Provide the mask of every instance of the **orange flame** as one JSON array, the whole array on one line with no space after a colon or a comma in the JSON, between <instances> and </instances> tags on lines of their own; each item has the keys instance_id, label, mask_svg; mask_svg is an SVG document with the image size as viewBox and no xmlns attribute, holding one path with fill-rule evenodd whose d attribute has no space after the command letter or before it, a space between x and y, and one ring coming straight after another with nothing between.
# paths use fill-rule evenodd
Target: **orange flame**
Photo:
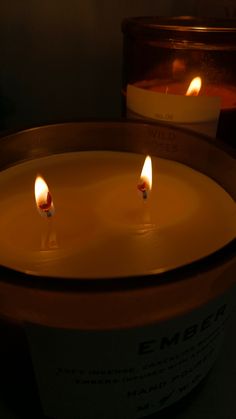
<instances>
[{"instance_id":1,"label":"orange flame","mask_svg":"<svg viewBox=\"0 0 236 419\"><path fill-rule=\"evenodd\" d=\"M186 92L186 96L198 96L199 93L201 88L202 82L201 78L199 77L195 77L191 82Z\"/></svg>"},{"instance_id":2,"label":"orange flame","mask_svg":"<svg viewBox=\"0 0 236 419\"><path fill-rule=\"evenodd\" d=\"M37 208L41 216L50 217L54 214L55 211L52 199L52 197L49 191L47 184L41 176L37 176L35 182L35 199Z\"/></svg>"},{"instance_id":3,"label":"orange flame","mask_svg":"<svg viewBox=\"0 0 236 419\"><path fill-rule=\"evenodd\" d=\"M142 192L144 200L145 198L146 200L149 191L151 191L152 187L152 164L151 157L149 156L147 156L144 163L140 177L140 182L138 186L138 189Z\"/></svg>"}]
</instances>

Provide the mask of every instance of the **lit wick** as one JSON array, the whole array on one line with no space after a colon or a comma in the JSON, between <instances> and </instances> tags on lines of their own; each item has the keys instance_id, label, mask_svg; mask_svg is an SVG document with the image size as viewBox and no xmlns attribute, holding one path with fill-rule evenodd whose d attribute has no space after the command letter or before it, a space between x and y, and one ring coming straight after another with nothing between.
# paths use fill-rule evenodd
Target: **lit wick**
<instances>
[{"instance_id":1,"label":"lit wick","mask_svg":"<svg viewBox=\"0 0 236 419\"><path fill-rule=\"evenodd\" d=\"M201 88L202 82L200 77L195 77L191 82L187 90L185 95L188 96L198 96L199 93Z\"/></svg>"},{"instance_id":2,"label":"lit wick","mask_svg":"<svg viewBox=\"0 0 236 419\"><path fill-rule=\"evenodd\" d=\"M42 217L45 217L49 220L45 223L45 227L43 229L41 239L41 246L42 250L50 250L58 248L56 233L54 230L52 222L52 216L54 215L55 211L51 193L49 191L47 184L41 176L37 176L35 182L35 198L37 209L39 213Z\"/></svg>"},{"instance_id":3,"label":"lit wick","mask_svg":"<svg viewBox=\"0 0 236 419\"><path fill-rule=\"evenodd\" d=\"M35 195L36 205L39 212L41 216L48 217L48 218L53 216L55 211L52 199L52 196L46 183L42 177L41 176L37 176L35 182Z\"/></svg>"},{"instance_id":4,"label":"lit wick","mask_svg":"<svg viewBox=\"0 0 236 419\"><path fill-rule=\"evenodd\" d=\"M149 156L147 156L144 163L142 171L140 177L140 182L137 187L138 187L138 190L142 192L142 196L145 201L148 197L148 193L151 191L152 187L152 166L151 157Z\"/></svg>"}]
</instances>

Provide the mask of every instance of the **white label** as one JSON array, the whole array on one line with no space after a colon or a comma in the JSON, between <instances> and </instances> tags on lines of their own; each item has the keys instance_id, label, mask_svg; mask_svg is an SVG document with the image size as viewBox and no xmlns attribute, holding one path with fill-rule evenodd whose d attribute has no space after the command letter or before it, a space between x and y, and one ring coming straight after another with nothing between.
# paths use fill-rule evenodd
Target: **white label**
<instances>
[{"instance_id":1,"label":"white label","mask_svg":"<svg viewBox=\"0 0 236 419\"><path fill-rule=\"evenodd\" d=\"M228 315L228 310L225 302L222 298L184 316L164 323L137 328L107 331L88 331L59 329L30 325L26 326L37 381L43 408L46 415L53 418L76 419L91 419L96 417L106 419L128 419L141 418L164 408L186 395L197 385L208 372L215 360L221 342L223 327Z\"/></svg>"},{"instance_id":2,"label":"white label","mask_svg":"<svg viewBox=\"0 0 236 419\"><path fill-rule=\"evenodd\" d=\"M200 96L191 96L179 95L160 93L142 88L132 85L127 85L127 109L128 115L138 118L143 117L150 119L174 123L204 134L215 137L217 129L218 120L220 112L220 97Z\"/></svg>"}]
</instances>

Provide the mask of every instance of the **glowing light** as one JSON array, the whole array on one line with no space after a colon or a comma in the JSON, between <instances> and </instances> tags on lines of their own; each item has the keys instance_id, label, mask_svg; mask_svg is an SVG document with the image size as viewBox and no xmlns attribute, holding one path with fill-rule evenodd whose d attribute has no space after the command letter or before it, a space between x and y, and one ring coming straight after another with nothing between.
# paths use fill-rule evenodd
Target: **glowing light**
<instances>
[{"instance_id":1,"label":"glowing light","mask_svg":"<svg viewBox=\"0 0 236 419\"><path fill-rule=\"evenodd\" d=\"M199 93L201 88L202 82L200 77L195 77L191 82L186 92L186 96L198 96Z\"/></svg>"},{"instance_id":2,"label":"glowing light","mask_svg":"<svg viewBox=\"0 0 236 419\"><path fill-rule=\"evenodd\" d=\"M37 208L41 216L50 217L54 214L55 211L53 203L51 193L50 195L49 189L46 182L45 181L41 176L37 176L35 182L35 199Z\"/></svg>"},{"instance_id":3,"label":"glowing light","mask_svg":"<svg viewBox=\"0 0 236 419\"><path fill-rule=\"evenodd\" d=\"M151 191L152 187L152 164L151 157L149 156L147 156L144 163L141 173L140 178L140 182L138 185L138 189L142 192L143 196L143 199L147 199L148 195L148 192Z\"/></svg>"}]
</instances>

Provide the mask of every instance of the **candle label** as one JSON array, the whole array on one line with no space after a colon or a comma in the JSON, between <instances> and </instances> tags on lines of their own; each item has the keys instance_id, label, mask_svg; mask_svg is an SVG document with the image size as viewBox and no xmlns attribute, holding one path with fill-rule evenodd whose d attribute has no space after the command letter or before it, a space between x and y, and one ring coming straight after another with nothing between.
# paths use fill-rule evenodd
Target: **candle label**
<instances>
[{"instance_id":1,"label":"candle label","mask_svg":"<svg viewBox=\"0 0 236 419\"><path fill-rule=\"evenodd\" d=\"M43 408L46 415L54 418L75 419L91 419L95 417L106 419L118 419L126 417L131 419L144 417L168 406L190 392L204 377L210 369L216 358L222 338L224 326L230 311L225 299L221 298L186 315L157 325L127 329L107 331L88 331L52 328L32 325L26 326L37 381Z\"/></svg>"},{"instance_id":2,"label":"candle label","mask_svg":"<svg viewBox=\"0 0 236 419\"><path fill-rule=\"evenodd\" d=\"M217 127L220 110L220 97L200 96L190 96L170 94L161 93L142 88L132 85L127 85L127 116L133 118L142 118L177 124L188 129L214 137L216 136Z\"/></svg>"}]
</instances>

